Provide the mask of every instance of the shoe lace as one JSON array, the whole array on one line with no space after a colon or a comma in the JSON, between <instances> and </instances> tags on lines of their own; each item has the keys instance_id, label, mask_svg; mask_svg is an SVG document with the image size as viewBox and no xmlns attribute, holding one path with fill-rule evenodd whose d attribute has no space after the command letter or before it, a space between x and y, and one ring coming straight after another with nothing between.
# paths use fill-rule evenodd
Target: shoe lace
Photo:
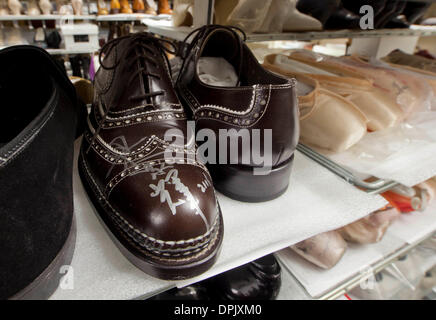
<instances>
[{"instance_id":1,"label":"shoe lace","mask_svg":"<svg viewBox=\"0 0 436 320\"><path fill-rule=\"evenodd\" d=\"M212 25L205 25L201 27L196 29L189 33L181 43L178 48L177 54L183 61L181 69L177 79L177 83L179 81L185 66L188 57L193 51L193 49L201 43L202 43L206 36L211 32L218 29L223 29L229 31L232 36L238 41L240 60L241 62L243 55L243 45L247 38L245 32L241 28L234 26ZM239 63L238 78L239 79L241 74L242 68L242 63ZM243 36L242 40L238 33L238 32ZM189 43L189 39L194 36L190 42Z\"/></svg>"},{"instance_id":2,"label":"shoe lace","mask_svg":"<svg viewBox=\"0 0 436 320\"><path fill-rule=\"evenodd\" d=\"M162 52L168 66L169 64L168 56L164 53L176 54L177 50L176 46L172 41L155 37L149 33L142 32L116 38L109 41L103 46L99 54L99 62L101 67L106 70L114 70L122 61L129 64L128 69L136 65L142 66L132 73L127 82L129 86L136 77L152 77L161 80L158 74L147 71L145 64L140 62L146 61L156 67L159 67L158 55ZM104 56L108 56L116 45L121 41L130 38L129 46L120 57L111 65L105 65L103 58ZM87 152L88 152L99 133L104 122L105 122L110 111L110 106L103 106L104 113L91 139ZM136 101L162 95L166 92L162 90L145 93L129 97L129 101ZM133 54L133 58L126 58ZM168 67L170 74L171 77L171 69ZM169 44L169 48L164 45Z\"/></svg>"}]
</instances>

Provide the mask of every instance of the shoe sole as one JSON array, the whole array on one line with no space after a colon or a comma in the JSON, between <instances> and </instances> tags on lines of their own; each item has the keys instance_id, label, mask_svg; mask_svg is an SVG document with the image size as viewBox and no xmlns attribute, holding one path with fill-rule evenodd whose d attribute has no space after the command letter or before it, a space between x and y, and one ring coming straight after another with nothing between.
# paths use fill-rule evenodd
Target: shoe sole
<instances>
[{"instance_id":1,"label":"shoe sole","mask_svg":"<svg viewBox=\"0 0 436 320\"><path fill-rule=\"evenodd\" d=\"M79 174L88 197L94 208L95 214L112 240L124 256L134 265L142 271L154 277L165 280L182 280L194 277L208 270L215 262L219 254L221 248L223 236L223 221L220 207L219 209L218 224L217 229L212 233L209 243L196 254L194 258L168 258L164 256L154 254L141 248L132 241L119 226L114 223L110 213L105 210L104 205L106 201L100 194L98 188L92 180L87 171L81 150L79 157Z\"/></svg>"},{"instance_id":2,"label":"shoe sole","mask_svg":"<svg viewBox=\"0 0 436 320\"><path fill-rule=\"evenodd\" d=\"M61 271L62 266L70 266L73 256L75 248L77 228L76 227L76 221L74 215L68 236L62 248L54 259L50 264L33 282L16 294L8 299L13 300L46 300L55 292L59 285L61 278L65 275Z\"/></svg>"},{"instance_id":3,"label":"shoe sole","mask_svg":"<svg viewBox=\"0 0 436 320\"><path fill-rule=\"evenodd\" d=\"M208 168L216 189L223 194L235 200L246 202L262 202L272 200L280 196L286 192L289 184L291 171L294 158L293 154L288 161L279 166L273 167L268 175L253 175L253 167L233 165L209 165Z\"/></svg>"}]
</instances>

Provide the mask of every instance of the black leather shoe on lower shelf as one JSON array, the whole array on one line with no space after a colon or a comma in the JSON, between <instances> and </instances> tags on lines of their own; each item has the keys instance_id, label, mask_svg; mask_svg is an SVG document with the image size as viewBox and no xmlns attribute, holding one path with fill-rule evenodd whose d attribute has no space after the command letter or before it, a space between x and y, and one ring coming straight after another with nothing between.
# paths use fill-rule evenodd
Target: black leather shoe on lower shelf
<instances>
[{"instance_id":1,"label":"black leather shoe on lower shelf","mask_svg":"<svg viewBox=\"0 0 436 320\"><path fill-rule=\"evenodd\" d=\"M203 281L180 289L172 289L157 295L148 300L272 300L276 298L279 292L281 285L281 268L274 256L271 254L244 265Z\"/></svg>"},{"instance_id":2,"label":"black leather shoe on lower shelf","mask_svg":"<svg viewBox=\"0 0 436 320\"><path fill-rule=\"evenodd\" d=\"M73 145L77 132L77 127L80 111L87 112L84 108L79 108L74 89L66 74L62 72L47 52L36 47L28 46L15 46L0 51L0 94L1 104L0 131L0 299L46 299L57 289L62 274L60 268L71 263L75 241L75 226L73 216L72 174L73 154Z\"/></svg>"},{"instance_id":3,"label":"black leather shoe on lower shelf","mask_svg":"<svg viewBox=\"0 0 436 320\"><path fill-rule=\"evenodd\" d=\"M279 292L281 285L281 269L274 255L270 254L247 264L216 276L210 280L206 280L209 291L213 299L228 300L272 300L276 298Z\"/></svg>"}]
</instances>

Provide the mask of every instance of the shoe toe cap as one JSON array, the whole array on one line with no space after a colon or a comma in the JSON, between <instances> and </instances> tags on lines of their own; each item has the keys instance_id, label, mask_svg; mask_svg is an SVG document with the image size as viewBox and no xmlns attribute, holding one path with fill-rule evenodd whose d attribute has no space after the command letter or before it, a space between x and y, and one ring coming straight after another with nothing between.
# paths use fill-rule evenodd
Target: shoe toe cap
<instances>
[{"instance_id":1,"label":"shoe toe cap","mask_svg":"<svg viewBox=\"0 0 436 320\"><path fill-rule=\"evenodd\" d=\"M116 185L110 193L110 200L121 219L125 220L129 228L133 229L136 236L136 241L155 244L161 248L167 244L174 248L174 244L182 246L205 243L218 224L219 210L210 176L206 170L199 166L191 164L167 164L155 166L153 170L147 169L139 170L133 174L127 175Z\"/></svg>"}]
</instances>

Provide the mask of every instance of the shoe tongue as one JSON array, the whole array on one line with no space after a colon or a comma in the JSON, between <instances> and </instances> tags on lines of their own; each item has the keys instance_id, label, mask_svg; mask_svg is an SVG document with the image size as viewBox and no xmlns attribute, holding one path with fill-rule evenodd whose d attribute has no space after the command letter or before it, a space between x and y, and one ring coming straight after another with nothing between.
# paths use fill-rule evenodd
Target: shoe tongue
<instances>
[{"instance_id":1,"label":"shoe tongue","mask_svg":"<svg viewBox=\"0 0 436 320\"><path fill-rule=\"evenodd\" d=\"M156 110L169 109L173 105L179 103L173 88L164 56L162 52L150 40L146 43L150 50L143 49L138 41L138 44L133 43L133 39L127 39L118 45L117 55L117 59L122 58L117 67L111 87L114 92L111 101L111 111L125 111L133 108L142 107L147 111ZM142 96L163 90L165 94L139 98ZM159 75L160 79L152 76L146 75L146 73ZM149 59L138 57L135 56L147 56ZM140 73L140 69L144 69L144 73ZM134 49L130 48L134 45ZM129 54L126 50L130 50Z\"/></svg>"}]
</instances>

